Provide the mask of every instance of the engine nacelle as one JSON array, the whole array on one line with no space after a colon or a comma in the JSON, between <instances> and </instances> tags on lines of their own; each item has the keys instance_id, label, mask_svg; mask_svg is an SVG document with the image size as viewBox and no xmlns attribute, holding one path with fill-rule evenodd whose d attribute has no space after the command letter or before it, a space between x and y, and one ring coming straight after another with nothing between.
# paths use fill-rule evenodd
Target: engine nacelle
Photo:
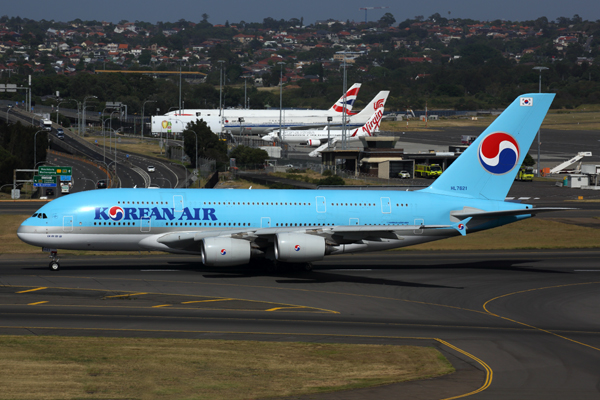
<instances>
[{"instance_id":1,"label":"engine nacelle","mask_svg":"<svg viewBox=\"0 0 600 400\"><path fill-rule=\"evenodd\" d=\"M202 240L201 252L202 262L208 266L231 266L247 264L250 259L251 251L250 242L245 240L222 237L209 237Z\"/></svg>"},{"instance_id":2,"label":"engine nacelle","mask_svg":"<svg viewBox=\"0 0 600 400\"><path fill-rule=\"evenodd\" d=\"M324 258L326 246L325 242L325 238L313 235L293 233L277 233L274 250L276 260L284 262L309 262L322 260Z\"/></svg>"},{"instance_id":3,"label":"engine nacelle","mask_svg":"<svg viewBox=\"0 0 600 400\"><path fill-rule=\"evenodd\" d=\"M322 144L320 140L318 139L308 139L306 143L308 145L306 146L316 147L320 146Z\"/></svg>"}]
</instances>

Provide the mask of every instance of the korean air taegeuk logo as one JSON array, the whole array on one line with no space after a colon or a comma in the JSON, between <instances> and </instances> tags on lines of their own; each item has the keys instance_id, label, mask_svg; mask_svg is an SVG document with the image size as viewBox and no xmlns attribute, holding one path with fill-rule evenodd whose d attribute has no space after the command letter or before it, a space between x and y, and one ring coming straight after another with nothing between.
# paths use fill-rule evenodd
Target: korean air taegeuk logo
<instances>
[{"instance_id":1,"label":"korean air taegeuk logo","mask_svg":"<svg viewBox=\"0 0 600 400\"><path fill-rule=\"evenodd\" d=\"M485 137L480 145L478 153L479 160L483 168L488 172L492 174L499 175L506 174L516 166L520 156L520 152L518 142L509 134L502 132L495 132Z\"/></svg>"}]
</instances>

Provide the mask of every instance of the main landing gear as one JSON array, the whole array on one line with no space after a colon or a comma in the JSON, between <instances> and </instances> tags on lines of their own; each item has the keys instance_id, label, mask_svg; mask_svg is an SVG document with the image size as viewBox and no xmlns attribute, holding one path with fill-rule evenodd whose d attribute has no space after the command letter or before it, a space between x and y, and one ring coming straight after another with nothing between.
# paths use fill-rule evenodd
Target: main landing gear
<instances>
[{"instance_id":1,"label":"main landing gear","mask_svg":"<svg viewBox=\"0 0 600 400\"><path fill-rule=\"evenodd\" d=\"M49 264L49 269L52 271L58 271L60 268L59 259L57 253L57 251L51 251L50 256L50 257L52 260Z\"/></svg>"}]
</instances>

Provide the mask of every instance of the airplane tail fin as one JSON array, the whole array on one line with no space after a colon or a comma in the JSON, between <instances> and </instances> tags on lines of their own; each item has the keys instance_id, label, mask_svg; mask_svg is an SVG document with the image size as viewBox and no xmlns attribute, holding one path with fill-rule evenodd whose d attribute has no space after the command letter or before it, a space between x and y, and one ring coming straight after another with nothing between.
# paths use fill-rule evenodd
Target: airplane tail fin
<instances>
[{"instance_id":1,"label":"airplane tail fin","mask_svg":"<svg viewBox=\"0 0 600 400\"><path fill-rule=\"evenodd\" d=\"M374 111L377 111L380 107L383 113L383 108L390 92L388 91L381 91L375 96L367 106L353 117L352 118L353 123L357 119L365 121L369 119L372 115Z\"/></svg>"},{"instance_id":2,"label":"airplane tail fin","mask_svg":"<svg viewBox=\"0 0 600 400\"><path fill-rule=\"evenodd\" d=\"M361 85L360 83L355 83L346 93L345 97L346 101L346 113L349 115L355 115L351 111L360 89ZM328 110L331 111L335 111L343 114L344 106L344 95Z\"/></svg>"},{"instance_id":3,"label":"airplane tail fin","mask_svg":"<svg viewBox=\"0 0 600 400\"><path fill-rule=\"evenodd\" d=\"M362 127L356 129L348 136L351 138L356 138L364 136L373 136L374 132L378 131L382 120L384 108L385 100L390 92L381 92L372 102L375 109L371 116L365 123ZM370 106L367 106L366 110Z\"/></svg>"},{"instance_id":4,"label":"airplane tail fin","mask_svg":"<svg viewBox=\"0 0 600 400\"><path fill-rule=\"evenodd\" d=\"M519 96L443 173L434 183L424 190L431 193L439 193L495 200L504 200L527 153L541 125L554 98L555 94L540 94L534 93Z\"/></svg>"}]
</instances>

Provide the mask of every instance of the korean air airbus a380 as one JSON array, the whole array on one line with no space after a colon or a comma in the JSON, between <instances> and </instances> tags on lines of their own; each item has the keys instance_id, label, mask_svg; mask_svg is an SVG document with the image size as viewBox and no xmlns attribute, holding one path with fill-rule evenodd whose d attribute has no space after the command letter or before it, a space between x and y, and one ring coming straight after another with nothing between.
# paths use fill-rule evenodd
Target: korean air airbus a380
<instances>
[{"instance_id":1,"label":"korean air airbus a380","mask_svg":"<svg viewBox=\"0 0 600 400\"><path fill-rule=\"evenodd\" d=\"M558 210L554 208L540 208L504 201L518 170L553 100L554 94L527 94L518 97L430 187L418 191L320 190L114 189L82 192L59 198L45 205L23 223L18 230L18 237L28 244L56 249L99 250L147 250L196 255L207 266L227 266L247 264L251 259L260 258L286 263L311 263L330 255L391 249L481 231L528 218L540 212ZM58 261L54 252L50 269L59 270Z\"/></svg>"}]
</instances>

